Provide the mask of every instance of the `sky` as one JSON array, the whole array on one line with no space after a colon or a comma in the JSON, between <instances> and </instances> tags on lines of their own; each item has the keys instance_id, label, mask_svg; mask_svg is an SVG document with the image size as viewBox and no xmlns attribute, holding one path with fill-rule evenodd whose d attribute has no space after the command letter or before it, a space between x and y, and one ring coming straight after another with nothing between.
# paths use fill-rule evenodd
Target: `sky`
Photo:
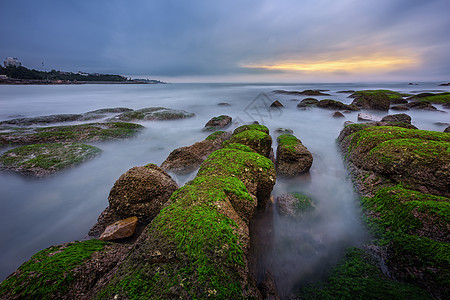
<instances>
[{"instance_id":1,"label":"sky","mask_svg":"<svg viewBox=\"0 0 450 300\"><path fill-rule=\"evenodd\" d=\"M213 1L203 0L85 0L0 0L0 59L16 57L27 67L42 70L51 70L95 72L165 80L171 82L296 82L407 81L450 81L450 0L217 0Z\"/></svg>"}]
</instances>

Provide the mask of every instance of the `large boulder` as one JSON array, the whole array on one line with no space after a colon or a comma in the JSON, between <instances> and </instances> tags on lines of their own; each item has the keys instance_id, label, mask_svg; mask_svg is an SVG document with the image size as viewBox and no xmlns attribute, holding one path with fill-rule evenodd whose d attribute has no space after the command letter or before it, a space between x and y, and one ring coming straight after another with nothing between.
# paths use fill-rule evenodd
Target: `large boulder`
<instances>
[{"instance_id":1,"label":"large boulder","mask_svg":"<svg viewBox=\"0 0 450 300\"><path fill-rule=\"evenodd\" d=\"M411 118L409 115L405 114L396 114L392 115L388 115L382 118L381 121L384 122L394 122L411 124Z\"/></svg>"},{"instance_id":2,"label":"large boulder","mask_svg":"<svg viewBox=\"0 0 450 300\"><path fill-rule=\"evenodd\" d=\"M192 172L199 168L205 159L214 151L222 148L222 143L230 137L232 133L221 131L217 131L207 137L204 141L198 142L190 146L182 147L173 150L161 165L162 169L176 173L183 174Z\"/></svg>"},{"instance_id":3,"label":"large boulder","mask_svg":"<svg viewBox=\"0 0 450 300\"><path fill-rule=\"evenodd\" d=\"M289 134L280 135L277 139L278 143L276 158L276 169L277 175L281 176L290 177L296 176L300 174L309 170L312 164L313 160L313 156L308 150L301 142L301 141L294 136Z\"/></svg>"},{"instance_id":4,"label":"large boulder","mask_svg":"<svg viewBox=\"0 0 450 300\"><path fill-rule=\"evenodd\" d=\"M266 157L269 157L272 147L272 139L268 133L267 127L260 125L245 125L237 128L234 132L230 139L224 142L224 145L235 144L240 144L245 145L249 147L256 152Z\"/></svg>"},{"instance_id":5,"label":"large boulder","mask_svg":"<svg viewBox=\"0 0 450 300\"><path fill-rule=\"evenodd\" d=\"M365 109L370 109L377 110L388 111L390 106L390 100L389 96L385 92L379 91L363 91L352 94L356 97L352 103L352 104Z\"/></svg>"},{"instance_id":6,"label":"large boulder","mask_svg":"<svg viewBox=\"0 0 450 300\"><path fill-rule=\"evenodd\" d=\"M339 101L328 99L323 99L325 100L321 100L317 103L317 107L321 108L337 110L345 110L356 111L360 110L357 106L353 105L346 105Z\"/></svg>"},{"instance_id":7,"label":"large boulder","mask_svg":"<svg viewBox=\"0 0 450 300\"><path fill-rule=\"evenodd\" d=\"M232 120L232 117L225 115L219 115L221 116L211 118L206 124L204 128L204 131L213 131L215 130L224 128L231 124Z\"/></svg>"},{"instance_id":8,"label":"large boulder","mask_svg":"<svg viewBox=\"0 0 450 300\"><path fill-rule=\"evenodd\" d=\"M178 187L174 180L163 170L154 164L149 164L145 166L133 167L125 173L121 175L114 185L110 192L108 199L110 209L118 216L122 219L134 216L138 217L140 222L147 222L156 216L161 208L170 197L171 195Z\"/></svg>"}]
</instances>

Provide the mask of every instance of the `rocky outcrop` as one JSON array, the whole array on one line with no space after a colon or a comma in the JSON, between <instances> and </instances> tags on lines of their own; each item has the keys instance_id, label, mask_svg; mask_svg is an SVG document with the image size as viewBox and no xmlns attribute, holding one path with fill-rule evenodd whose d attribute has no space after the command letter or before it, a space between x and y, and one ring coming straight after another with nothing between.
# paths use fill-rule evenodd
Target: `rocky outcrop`
<instances>
[{"instance_id":1,"label":"rocky outcrop","mask_svg":"<svg viewBox=\"0 0 450 300\"><path fill-rule=\"evenodd\" d=\"M194 113L190 113L186 111L182 110L178 110L161 107L150 107L123 113L110 119L112 121L127 121L125 122L140 120L169 120L189 118L196 116Z\"/></svg>"},{"instance_id":2,"label":"rocky outcrop","mask_svg":"<svg viewBox=\"0 0 450 300\"><path fill-rule=\"evenodd\" d=\"M352 104L353 105L346 105L339 101L328 99L323 99L325 100L321 100L317 103L317 107L321 108L337 110L345 110L356 111L360 110L358 107Z\"/></svg>"},{"instance_id":3,"label":"rocky outcrop","mask_svg":"<svg viewBox=\"0 0 450 300\"><path fill-rule=\"evenodd\" d=\"M289 194L284 194L280 196L276 199L277 210L279 214L283 216L294 217L301 217L304 213L309 211L314 208L314 204L310 197L299 193L287 193Z\"/></svg>"},{"instance_id":4,"label":"rocky outcrop","mask_svg":"<svg viewBox=\"0 0 450 300\"><path fill-rule=\"evenodd\" d=\"M309 170L312 164L313 160L312 154L308 150L295 136L289 134L285 134L277 137L278 144L276 156L276 169L277 175L285 177L293 177L298 175Z\"/></svg>"},{"instance_id":5,"label":"rocky outcrop","mask_svg":"<svg viewBox=\"0 0 450 300\"><path fill-rule=\"evenodd\" d=\"M133 246L106 243L98 240L92 240L51 247L38 253L0 285L0 299L38 299L119 298L124 299L157 298L167 299L178 298L213 298L222 299L261 298L260 293L249 271L249 221L258 207L265 208L276 180L275 168L271 161L243 144L233 143L212 153L202 165L195 179L173 193L163 209L147 226ZM134 213L145 216L154 209L144 205L137 199L157 191L156 197L169 192L168 187L158 182L167 182L163 171L154 165L132 169L117 181L110 195L110 209L116 214ZM111 196L122 198L117 206ZM240 133L252 131L248 127ZM137 210L131 206L141 206ZM147 170L154 174L149 176Z\"/></svg>"},{"instance_id":6,"label":"rocky outcrop","mask_svg":"<svg viewBox=\"0 0 450 300\"><path fill-rule=\"evenodd\" d=\"M294 91L278 90L274 90L273 93L291 95L298 95L317 96L328 96L330 95L322 92L323 91L317 90L306 90L299 92L301 91Z\"/></svg>"},{"instance_id":7,"label":"rocky outcrop","mask_svg":"<svg viewBox=\"0 0 450 300\"><path fill-rule=\"evenodd\" d=\"M382 118L381 121L383 122L387 122L402 123L411 124L411 118L409 115L405 114L395 114L393 115L388 115Z\"/></svg>"},{"instance_id":8,"label":"rocky outcrop","mask_svg":"<svg viewBox=\"0 0 450 300\"><path fill-rule=\"evenodd\" d=\"M222 129L230 125L232 121L232 117L226 115L222 115L220 116L211 118L206 124L204 128L204 131L214 131L220 129Z\"/></svg>"},{"instance_id":9,"label":"rocky outcrop","mask_svg":"<svg viewBox=\"0 0 450 300\"><path fill-rule=\"evenodd\" d=\"M426 101L418 101L414 102L410 102L404 106L410 109L414 109L427 110L436 111L437 109L437 108L433 106L430 102Z\"/></svg>"},{"instance_id":10,"label":"rocky outcrop","mask_svg":"<svg viewBox=\"0 0 450 300\"><path fill-rule=\"evenodd\" d=\"M135 217L130 217L116 222L106 227L105 231L101 235L99 239L105 241L111 241L131 237L134 233L138 222L138 218L134 216Z\"/></svg>"},{"instance_id":11,"label":"rocky outcrop","mask_svg":"<svg viewBox=\"0 0 450 300\"><path fill-rule=\"evenodd\" d=\"M304 108L309 107L315 105L319 102L319 100L312 98L304 98L299 104L298 102L297 108Z\"/></svg>"},{"instance_id":12,"label":"rocky outcrop","mask_svg":"<svg viewBox=\"0 0 450 300\"><path fill-rule=\"evenodd\" d=\"M176 173L183 174L189 173L197 170L210 153L221 148L222 148L222 143L230 137L232 133L221 131L217 131L207 137L204 141L198 142L190 146L183 147L173 150L161 165L162 169Z\"/></svg>"},{"instance_id":13,"label":"rocky outcrop","mask_svg":"<svg viewBox=\"0 0 450 300\"><path fill-rule=\"evenodd\" d=\"M349 97L356 97L352 103L352 104L364 109L369 109L386 111L389 110L390 104L390 100L389 96L385 92L379 91L361 91L353 94Z\"/></svg>"},{"instance_id":14,"label":"rocky outcrop","mask_svg":"<svg viewBox=\"0 0 450 300\"><path fill-rule=\"evenodd\" d=\"M40 144L28 145L15 148L4 153L0 157L0 170L9 170L36 177L43 177L79 164L100 154L101 150L93 146L82 144L54 143L52 144Z\"/></svg>"},{"instance_id":15,"label":"rocky outcrop","mask_svg":"<svg viewBox=\"0 0 450 300\"><path fill-rule=\"evenodd\" d=\"M268 134L268 130L266 126L260 125L254 124L256 125L245 125L238 128L234 131L230 139L224 142L224 145L237 144L241 144L247 146L256 152L266 157L269 157L272 146L272 138Z\"/></svg>"},{"instance_id":16,"label":"rocky outcrop","mask_svg":"<svg viewBox=\"0 0 450 300\"><path fill-rule=\"evenodd\" d=\"M144 127L137 124L121 122L112 122L110 123L91 123L78 125L46 127L22 128L8 128L8 130L2 133L0 140L0 144L8 145L9 144L33 144L44 143L67 142L98 141L132 137Z\"/></svg>"}]
</instances>

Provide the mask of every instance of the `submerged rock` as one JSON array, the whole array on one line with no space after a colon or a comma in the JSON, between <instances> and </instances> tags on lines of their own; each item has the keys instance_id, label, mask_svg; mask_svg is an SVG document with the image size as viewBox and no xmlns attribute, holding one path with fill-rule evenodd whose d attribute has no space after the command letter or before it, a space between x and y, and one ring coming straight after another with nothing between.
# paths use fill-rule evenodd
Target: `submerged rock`
<instances>
[{"instance_id":1,"label":"submerged rock","mask_svg":"<svg viewBox=\"0 0 450 300\"><path fill-rule=\"evenodd\" d=\"M282 103L277 100L273 102L270 106L271 107L284 107L284 105Z\"/></svg>"},{"instance_id":2,"label":"submerged rock","mask_svg":"<svg viewBox=\"0 0 450 300\"><path fill-rule=\"evenodd\" d=\"M43 177L79 164L98 155L101 151L99 148L83 144L51 143L53 144L37 144L18 147L3 153L0 157L0 169L5 170L11 170L25 175L29 175L37 177Z\"/></svg>"},{"instance_id":3,"label":"submerged rock","mask_svg":"<svg viewBox=\"0 0 450 300\"><path fill-rule=\"evenodd\" d=\"M358 120L371 121L377 122L383 120L380 117L365 113L359 113L358 116Z\"/></svg>"},{"instance_id":4,"label":"submerged rock","mask_svg":"<svg viewBox=\"0 0 450 300\"><path fill-rule=\"evenodd\" d=\"M405 105L407 108L412 109L416 109L427 110L436 111L437 109L437 108L433 106L430 102L426 101L418 101L416 102L411 102Z\"/></svg>"},{"instance_id":5,"label":"submerged rock","mask_svg":"<svg viewBox=\"0 0 450 300\"><path fill-rule=\"evenodd\" d=\"M277 128L275 131L275 133L282 134L293 134L293 130L292 129L284 128Z\"/></svg>"},{"instance_id":6,"label":"submerged rock","mask_svg":"<svg viewBox=\"0 0 450 300\"><path fill-rule=\"evenodd\" d=\"M188 118L196 116L194 113L190 113L186 111L182 110L177 110L161 107L150 107L128 112L125 112L111 119L111 121L128 121L145 120L143 121L150 120L170 120Z\"/></svg>"},{"instance_id":7,"label":"submerged rock","mask_svg":"<svg viewBox=\"0 0 450 300\"><path fill-rule=\"evenodd\" d=\"M291 95L298 95L317 96L329 96L329 94L323 93L321 91L317 90L306 90L299 92L301 91L294 91L278 90L274 90L273 93Z\"/></svg>"},{"instance_id":8,"label":"submerged rock","mask_svg":"<svg viewBox=\"0 0 450 300\"><path fill-rule=\"evenodd\" d=\"M279 214L283 216L296 217L301 217L305 212L309 211L314 208L314 204L310 197L299 193L287 193L289 194L284 194L278 197L277 198L276 203Z\"/></svg>"},{"instance_id":9,"label":"submerged rock","mask_svg":"<svg viewBox=\"0 0 450 300\"><path fill-rule=\"evenodd\" d=\"M204 128L204 131L213 131L215 130L224 128L230 125L232 121L232 117L226 115L222 115L220 116L211 118L206 124Z\"/></svg>"},{"instance_id":10,"label":"submerged rock","mask_svg":"<svg viewBox=\"0 0 450 300\"><path fill-rule=\"evenodd\" d=\"M171 195L178 187L174 180L163 170L154 164L149 164L142 167L133 167L125 173L121 175L114 185L110 192L108 199L110 208L119 218L126 218L134 216L138 217L139 221L143 223L147 222L155 217Z\"/></svg>"},{"instance_id":11,"label":"submerged rock","mask_svg":"<svg viewBox=\"0 0 450 300\"><path fill-rule=\"evenodd\" d=\"M176 173L183 174L192 172L199 168L205 159L214 151L222 148L222 143L230 137L232 133L221 131L217 131L207 137L204 141L198 142L190 146L182 147L173 150L161 165L162 169Z\"/></svg>"},{"instance_id":12,"label":"submerged rock","mask_svg":"<svg viewBox=\"0 0 450 300\"><path fill-rule=\"evenodd\" d=\"M389 110L390 104L390 98L388 94L382 91L360 91L351 95L350 97L354 97L356 99L351 103L361 108L386 111Z\"/></svg>"},{"instance_id":13,"label":"submerged rock","mask_svg":"<svg viewBox=\"0 0 450 300\"><path fill-rule=\"evenodd\" d=\"M127 238L133 235L135 231L138 221L137 217L133 216L126 219L120 220L106 227L105 231L101 235L99 239L105 241L110 241L120 239Z\"/></svg>"},{"instance_id":14,"label":"submerged rock","mask_svg":"<svg viewBox=\"0 0 450 300\"><path fill-rule=\"evenodd\" d=\"M15 144L30 144L43 143L66 142L97 141L131 137L139 132L144 127L137 124L121 122L113 122L111 123L91 123L78 125L46 127L26 128L9 128L7 131L0 134L0 145Z\"/></svg>"},{"instance_id":15,"label":"submerged rock","mask_svg":"<svg viewBox=\"0 0 450 300\"><path fill-rule=\"evenodd\" d=\"M316 105L319 101L319 100L312 98L304 98L299 104L298 102L297 108L304 108Z\"/></svg>"},{"instance_id":16,"label":"submerged rock","mask_svg":"<svg viewBox=\"0 0 450 300\"><path fill-rule=\"evenodd\" d=\"M345 117L342 113L337 111L336 113L335 111L332 115L333 118L345 118Z\"/></svg>"},{"instance_id":17,"label":"submerged rock","mask_svg":"<svg viewBox=\"0 0 450 300\"><path fill-rule=\"evenodd\" d=\"M398 106L393 106L389 109L400 111L407 111L410 109L407 106L403 105L396 105Z\"/></svg>"},{"instance_id":18,"label":"submerged rock","mask_svg":"<svg viewBox=\"0 0 450 300\"><path fill-rule=\"evenodd\" d=\"M339 101L328 99L323 99L325 100L321 100L317 103L317 107L328 109L341 110L345 110L356 111L360 110L358 107L352 104L353 105L346 105Z\"/></svg>"},{"instance_id":19,"label":"submerged rock","mask_svg":"<svg viewBox=\"0 0 450 300\"><path fill-rule=\"evenodd\" d=\"M221 102L216 105L223 106L230 106L232 105L226 102Z\"/></svg>"},{"instance_id":20,"label":"submerged rock","mask_svg":"<svg viewBox=\"0 0 450 300\"><path fill-rule=\"evenodd\" d=\"M396 114L392 115L388 115L382 118L381 121L384 122L397 122L411 124L411 118L409 115L405 114Z\"/></svg>"},{"instance_id":21,"label":"submerged rock","mask_svg":"<svg viewBox=\"0 0 450 300\"><path fill-rule=\"evenodd\" d=\"M276 169L277 175L281 176L290 177L296 176L300 174L309 170L312 164L313 160L313 156L303 144L294 136L289 134L285 134L277 137L278 144L276 156Z\"/></svg>"}]
</instances>

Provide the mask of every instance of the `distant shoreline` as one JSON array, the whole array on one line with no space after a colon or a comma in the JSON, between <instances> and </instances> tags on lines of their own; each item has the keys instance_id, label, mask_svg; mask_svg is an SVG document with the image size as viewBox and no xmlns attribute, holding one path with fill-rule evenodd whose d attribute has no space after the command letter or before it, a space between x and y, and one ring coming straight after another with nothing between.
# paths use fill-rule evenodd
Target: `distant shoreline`
<instances>
[{"instance_id":1,"label":"distant shoreline","mask_svg":"<svg viewBox=\"0 0 450 300\"><path fill-rule=\"evenodd\" d=\"M154 83L139 81L133 81L135 80L128 81L72 81L50 80L32 80L12 79L5 79L0 81L0 85L71 85L94 84L166 84L164 83Z\"/></svg>"}]
</instances>

